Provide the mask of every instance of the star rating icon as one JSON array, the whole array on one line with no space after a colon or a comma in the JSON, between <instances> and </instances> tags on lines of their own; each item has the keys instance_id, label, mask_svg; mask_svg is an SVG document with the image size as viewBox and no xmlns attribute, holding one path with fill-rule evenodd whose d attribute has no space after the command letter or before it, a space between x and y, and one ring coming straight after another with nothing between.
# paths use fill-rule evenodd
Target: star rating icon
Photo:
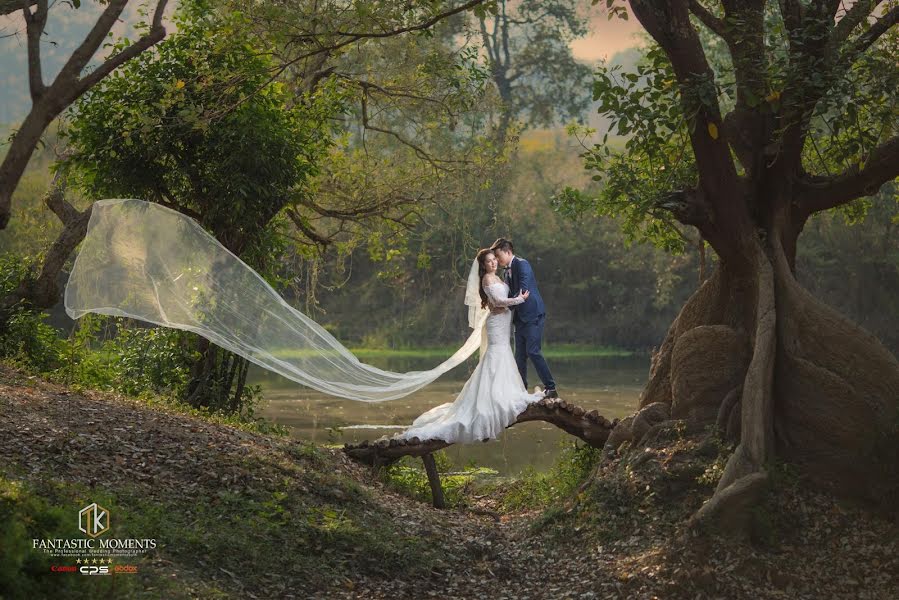
<instances>
[{"instance_id":1,"label":"star rating icon","mask_svg":"<svg viewBox=\"0 0 899 600\"><path fill-rule=\"evenodd\" d=\"M99 559L95 558L92 559L86 558L82 561L80 558L76 559L76 564L83 564L87 565L92 564L107 564L112 565L113 561L111 557L104 558Z\"/></svg>"}]
</instances>

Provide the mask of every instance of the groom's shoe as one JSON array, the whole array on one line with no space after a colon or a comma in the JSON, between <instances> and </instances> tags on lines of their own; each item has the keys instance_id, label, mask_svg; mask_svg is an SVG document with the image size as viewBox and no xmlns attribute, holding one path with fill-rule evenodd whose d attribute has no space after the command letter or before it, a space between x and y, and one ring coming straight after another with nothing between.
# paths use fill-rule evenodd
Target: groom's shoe
<instances>
[{"instance_id":1,"label":"groom's shoe","mask_svg":"<svg viewBox=\"0 0 899 600\"><path fill-rule=\"evenodd\" d=\"M554 389L546 389L544 393L544 398L557 398L559 397L557 391Z\"/></svg>"}]
</instances>

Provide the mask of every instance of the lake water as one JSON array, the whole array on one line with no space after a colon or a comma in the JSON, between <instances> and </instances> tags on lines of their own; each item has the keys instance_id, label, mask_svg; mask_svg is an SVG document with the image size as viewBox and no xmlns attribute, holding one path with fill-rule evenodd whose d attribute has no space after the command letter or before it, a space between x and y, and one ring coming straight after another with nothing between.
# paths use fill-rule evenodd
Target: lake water
<instances>
[{"instance_id":1,"label":"lake water","mask_svg":"<svg viewBox=\"0 0 899 600\"><path fill-rule=\"evenodd\" d=\"M399 432L419 415L436 405L453 401L477 363L476 356L454 369L423 389L404 398L378 403L369 403L340 399L306 388L275 374L252 365L248 377L249 384L262 386L265 402L260 412L265 417L289 428L293 437L325 444L372 440ZM608 419L626 416L635 411L640 392L648 376L649 356L609 357L546 358L556 380L561 397L588 410L596 409ZM502 475L516 475L529 465L542 472L553 466L561 450L560 441L576 439L557 428L542 422L528 422L508 428L498 440L473 444L453 445L445 450L456 465L462 467L471 461L496 470ZM365 359L369 364L392 371L425 370L439 364L440 358L419 359L382 357ZM539 379L530 366L529 386L539 385Z\"/></svg>"}]
</instances>

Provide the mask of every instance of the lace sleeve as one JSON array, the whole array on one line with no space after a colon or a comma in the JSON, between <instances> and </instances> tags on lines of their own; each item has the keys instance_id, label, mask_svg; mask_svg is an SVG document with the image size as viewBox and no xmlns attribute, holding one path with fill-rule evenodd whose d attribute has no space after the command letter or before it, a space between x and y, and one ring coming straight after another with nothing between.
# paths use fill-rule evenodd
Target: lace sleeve
<instances>
[{"instance_id":1,"label":"lace sleeve","mask_svg":"<svg viewBox=\"0 0 899 600\"><path fill-rule=\"evenodd\" d=\"M501 292L505 289L503 285L499 284L491 284L484 286L484 289L493 306L504 307L521 304L525 300L519 295L511 298L503 297Z\"/></svg>"}]
</instances>

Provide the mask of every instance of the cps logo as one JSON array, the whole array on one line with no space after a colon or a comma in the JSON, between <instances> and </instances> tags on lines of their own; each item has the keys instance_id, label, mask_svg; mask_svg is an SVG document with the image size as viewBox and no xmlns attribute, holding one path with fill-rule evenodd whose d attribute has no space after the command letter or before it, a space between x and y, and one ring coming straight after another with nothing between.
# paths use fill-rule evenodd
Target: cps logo
<instances>
[{"instance_id":1,"label":"cps logo","mask_svg":"<svg viewBox=\"0 0 899 600\"><path fill-rule=\"evenodd\" d=\"M85 566L80 566L80 573L84 575L109 575L109 570L108 566Z\"/></svg>"}]
</instances>

